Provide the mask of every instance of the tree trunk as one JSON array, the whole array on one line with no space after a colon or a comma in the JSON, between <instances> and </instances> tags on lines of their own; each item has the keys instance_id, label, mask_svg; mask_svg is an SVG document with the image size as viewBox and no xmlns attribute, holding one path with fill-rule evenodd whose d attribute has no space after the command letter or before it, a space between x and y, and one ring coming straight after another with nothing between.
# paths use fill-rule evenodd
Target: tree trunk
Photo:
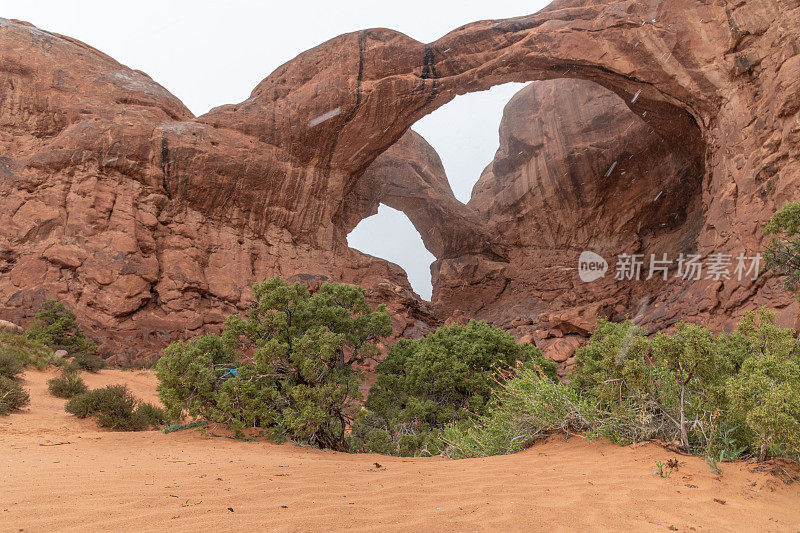
<instances>
[{"instance_id":1,"label":"tree trunk","mask_svg":"<svg viewBox=\"0 0 800 533\"><path fill-rule=\"evenodd\" d=\"M763 442L761 446L759 451L758 460L759 462L763 462L766 458L767 454L767 443Z\"/></svg>"},{"instance_id":2,"label":"tree trunk","mask_svg":"<svg viewBox=\"0 0 800 533\"><path fill-rule=\"evenodd\" d=\"M680 428L681 438L682 444L686 453L690 453L689 441L688 436L688 432L686 428L685 405L684 401L685 395L685 384L681 383L680 406Z\"/></svg>"}]
</instances>

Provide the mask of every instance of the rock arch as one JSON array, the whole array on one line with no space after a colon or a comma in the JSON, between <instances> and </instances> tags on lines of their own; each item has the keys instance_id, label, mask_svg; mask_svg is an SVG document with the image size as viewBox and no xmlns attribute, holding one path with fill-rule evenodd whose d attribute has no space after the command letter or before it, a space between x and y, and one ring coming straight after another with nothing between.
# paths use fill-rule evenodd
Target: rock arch
<instances>
[{"instance_id":1,"label":"rock arch","mask_svg":"<svg viewBox=\"0 0 800 533\"><path fill-rule=\"evenodd\" d=\"M365 284L374 297L390 301L399 333L410 334L465 311L491 319L523 336L571 334L581 329L579 317L595 312L601 299L564 276L550 286L519 286L512 283L529 275L510 258L514 251L484 232L485 221L451 202L438 181L423 191L436 196L424 209L406 204L402 195L380 180L404 165L397 142L419 142L406 132L415 121L460 94L506 82L573 78L595 82L613 91L677 153L700 161L704 179L692 198L699 199L701 216L690 233L697 253L755 251L761 246L760 224L776 208L795 197L800 183L798 111L800 107L800 48L797 37L800 15L798 2L698 2L690 0L558 0L535 15L466 25L427 45L387 29L365 30L336 38L298 56L263 80L244 103L223 106L196 118L159 84L79 41L0 18L0 269L0 318L22 319L45 296L62 298L79 310L110 350L135 345L154 351L170 338L217 327L226 314L246 307L250 282L270 276L305 274ZM434 293L434 310L415 300L401 271L348 249L345 236L360 212L348 203L355 200L368 213L375 189L415 218L438 258L439 278L461 282L461 297L449 287ZM641 320L654 328L669 325L680 313L721 327L748 307L765 304L780 308L785 319L796 320L798 306L769 277L749 284L710 280L629 290L616 313L640 308L643 297L650 302ZM498 304L482 309L460 308L465 299ZM550 303L519 308L514 300ZM452 217L461 223L441 225Z\"/></svg>"},{"instance_id":2,"label":"rock arch","mask_svg":"<svg viewBox=\"0 0 800 533\"><path fill-rule=\"evenodd\" d=\"M326 191L328 199L341 199L332 212L313 219L339 221L345 200L366 168L382 153L394 144L415 121L462 93L486 89L500 83L571 77L593 81L615 92L671 144L689 154L704 157L705 128L713 119L724 87L714 83L720 72L695 66L713 64L721 50L704 47L693 57L676 57L679 38L700 40L702 28L687 23L695 16L717 21L727 18L724 10L682 1L681 9L665 8L665 2L560 2L534 15L514 19L473 23L454 31L431 44L420 43L392 30L376 29L340 36L298 56L261 82L248 100L239 104L222 106L199 118L198 122L243 133L271 146L289 146L290 157L304 169L304 179L313 183L313 188ZM721 45L733 39L732 31L715 25ZM341 241L340 230L329 235ZM694 11L690 17L683 8Z\"/></svg>"}]
</instances>

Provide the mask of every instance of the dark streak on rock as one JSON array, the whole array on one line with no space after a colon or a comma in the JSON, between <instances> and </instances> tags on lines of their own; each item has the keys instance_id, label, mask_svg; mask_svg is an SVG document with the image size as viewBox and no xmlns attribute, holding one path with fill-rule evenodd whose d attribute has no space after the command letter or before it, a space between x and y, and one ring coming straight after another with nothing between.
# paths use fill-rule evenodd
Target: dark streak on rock
<instances>
[{"instance_id":1,"label":"dark streak on rock","mask_svg":"<svg viewBox=\"0 0 800 533\"><path fill-rule=\"evenodd\" d=\"M423 68L421 76L422 79L436 79L437 75L435 65L435 57L434 50L430 47L426 47L424 56L423 61Z\"/></svg>"},{"instance_id":2,"label":"dark streak on rock","mask_svg":"<svg viewBox=\"0 0 800 533\"><path fill-rule=\"evenodd\" d=\"M169 158L169 149L166 130L162 130L161 149L162 185L168 198L171 200L172 196L169 187L169 165L170 167Z\"/></svg>"},{"instance_id":3,"label":"dark streak on rock","mask_svg":"<svg viewBox=\"0 0 800 533\"><path fill-rule=\"evenodd\" d=\"M357 76L356 81L356 102L345 118L342 127L339 132L340 133L353 118L359 109L362 101L362 93L361 88L363 80L364 64L364 30L358 32L358 37L359 59ZM337 135L334 140L332 148L329 153L326 167L330 170L332 162L339 140L339 135Z\"/></svg>"}]
</instances>

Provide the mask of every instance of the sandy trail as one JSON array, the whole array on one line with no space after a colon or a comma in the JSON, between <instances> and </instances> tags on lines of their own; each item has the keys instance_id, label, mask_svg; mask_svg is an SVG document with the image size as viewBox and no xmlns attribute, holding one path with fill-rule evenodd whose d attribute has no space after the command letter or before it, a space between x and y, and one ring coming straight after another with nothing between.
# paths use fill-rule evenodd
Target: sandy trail
<instances>
[{"instance_id":1,"label":"sandy trail","mask_svg":"<svg viewBox=\"0 0 800 533\"><path fill-rule=\"evenodd\" d=\"M800 531L800 483L787 485L777 477L757 470L754 463L724 464L721 477L711 473L702 458L680 457L680 468L666 480L652 475L657 460L665 462L676 455L652 444L632 448L574 438L553 438L520 454L472 460L409 459L372 455L351 455L293 446L230 440L190 430L166 435L160 432L118 433L99 430L91 420L78 420L63 411L64 402L47 394L46 382L55 372L27 372L25 384L32 394L30 408L0 419L0 530L143 530L254 529L275 531L410 529L429 531L572 530L576 528L646 530L684 530ZM111 383L127 383L137 396L157 402L153 372L107 370L84 377L91 388Z\"/></svg>"}]
</instances>

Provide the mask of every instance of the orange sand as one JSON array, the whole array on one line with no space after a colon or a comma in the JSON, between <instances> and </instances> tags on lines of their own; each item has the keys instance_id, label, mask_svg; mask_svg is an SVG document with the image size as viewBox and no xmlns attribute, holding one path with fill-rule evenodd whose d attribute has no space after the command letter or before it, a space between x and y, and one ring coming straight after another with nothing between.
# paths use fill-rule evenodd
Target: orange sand
<instances>
[{"instance_id":1,"label":"orange sand","mask_svg":"<svg viewBox=\"0 0 800 533\"><path fill-rule=\"evenodd\" d=\"M724 464L721 477L711 473L702 459L681 456L679 469L667 480L652 475L657 460L665 462L676 455L654 444L626 447L577 439L553 438L517 455L455 461L442 458L410 459L371 455L351 455L286 445L238 441L189 430L167 435L160 432L118 433L99 430L92 420L78 420L63 411L64 402L49 395L45 383L55 372L28 372L24 383L31 393L31 407L0 419L0 530L147 530L252 529L277 531L409 529L434 531L621 529L630 530L684 530L800 531L800 483L786 484L777 476L758 471L755 463ZM111 383L127 383L137 396L157 402L153 372L108 370L83 376L91 388Z\"/></svg>"}]
</instances>

